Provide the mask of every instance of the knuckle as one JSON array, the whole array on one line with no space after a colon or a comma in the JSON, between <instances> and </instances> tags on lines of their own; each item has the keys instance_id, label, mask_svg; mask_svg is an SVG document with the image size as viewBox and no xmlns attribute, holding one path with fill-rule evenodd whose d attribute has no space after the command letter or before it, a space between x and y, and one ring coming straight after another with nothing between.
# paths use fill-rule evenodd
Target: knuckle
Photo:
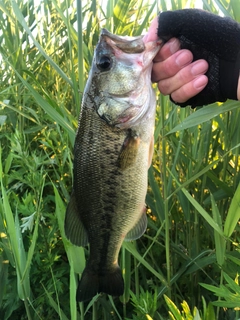
<instances>
[{"instance_id":1,"label":"knuckle","mask_svg":"<svg viewBox=\"0 0 240 320\"><path fill-rule=\"evenodd\" d=\"M174 92L172 94L172 99L177 102L182 103L186 101L191 98L194 94L189 93L191 92L191 91L188 84L186 85L185 85L180 88Z\"/></svg>"},{"instance_id":2,"label":"knuckle","mask_svg":"<svg viewBox=\"0 0 240 320\"><path fill-rule=\"evenodd\" d=\"M170 81L163 80L158 82L158 87L160 92L165 95L170 94L171 94L171 88L169 82Z\"/></svg>"}]
</instances>

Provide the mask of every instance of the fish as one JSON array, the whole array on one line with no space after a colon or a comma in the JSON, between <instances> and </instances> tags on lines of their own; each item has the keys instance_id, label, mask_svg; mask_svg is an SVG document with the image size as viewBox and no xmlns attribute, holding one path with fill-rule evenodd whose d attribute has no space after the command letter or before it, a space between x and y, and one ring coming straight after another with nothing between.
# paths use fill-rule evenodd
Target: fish
<instances>
[{"instance_id":1,"label":"fish","mask_svg":"<svg viewBox=\"0 0 240 320\"><path fill-rule=\"evenodd\" d=\"M134 37L122 36L110 33L107 29L102 29L98 43L95 49L91 68L84 91L74 147L73 174L73 187L69 202L67 206L64 225L66 237L76 246L85 246L89 244L90 253L78 285L76 296L76 301L88 301L99 293L104 293L114 296L121 296L124 292L124 281L118 262L119 251L124 240L129 241L134 240L142 236L147 226L147 219L145 205L145 200L148 184L148 170L152 160L154 142L153 135L155 118L156 98L151 82L152 61L160 47L160 41L144 43L142 36Z\"/></svg>"}]
</instances>

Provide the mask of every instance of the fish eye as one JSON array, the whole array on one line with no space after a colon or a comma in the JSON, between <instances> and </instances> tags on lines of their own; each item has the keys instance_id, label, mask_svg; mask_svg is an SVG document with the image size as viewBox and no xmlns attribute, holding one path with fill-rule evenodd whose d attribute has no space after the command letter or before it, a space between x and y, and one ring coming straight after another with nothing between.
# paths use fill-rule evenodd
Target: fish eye
<instances>
[{"instance_id":1,"label":"fish eye","mask_svg":"<svg viewBox=\"0 0 240 320\"><path fill-rule=\"evenodd\" d=\"M108 56L102 56L97 63L97 66L99 70L103 71L107 71L111 68L112 64L112 59Z\"/></svg>"}]
</instances>

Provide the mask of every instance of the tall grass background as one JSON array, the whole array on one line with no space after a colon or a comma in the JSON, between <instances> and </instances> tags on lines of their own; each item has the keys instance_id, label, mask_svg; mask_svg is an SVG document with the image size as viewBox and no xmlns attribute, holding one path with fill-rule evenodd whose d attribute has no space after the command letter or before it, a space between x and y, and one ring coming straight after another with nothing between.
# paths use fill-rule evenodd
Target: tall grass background
<instances>
[{"instance_id":1,"label":"tall grass background","mask_svg":"<svg viewBox=\"0 0 240 320\"><path fill-rule=\"evenodd\" d=\"M95 47L102 27L122 35L140 35L146 31L152 19L161 10L194 7L195 1L176 0L164 1L109 0L103 3L98 1L48 0L37 1L0 0L0 75L0 242L0 318L5 320L62 319L82 320L115 319L149 320L178 319L239 319L240 289L238 282L240 267L239 227L240 208L239 204L240 194L239 180L240 116L239 102L229 101L222 104L213 104L198 110L182 109L174 105L156 90L158 102L156 117L154 159L149 172L149 187L146 199L148 219L148 229L142 238L133 243L124 243L119 257L125 281L125 291L123 297L115 298L101 294L88 303L75 303L76 286L88 255L88 248L75 247L65 238L63 227L64 215L72 185L73 145L82 96ZM240 8L238 0L203 0L201 5L204 9L220 15L230 16L240 22Z\"/></svg>"}]
</instances>

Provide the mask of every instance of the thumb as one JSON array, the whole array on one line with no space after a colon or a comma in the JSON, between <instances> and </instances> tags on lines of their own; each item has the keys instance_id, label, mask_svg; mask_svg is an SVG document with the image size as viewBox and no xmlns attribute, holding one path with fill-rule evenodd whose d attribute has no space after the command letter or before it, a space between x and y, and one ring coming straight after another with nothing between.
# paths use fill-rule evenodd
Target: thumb
<instances>
[{"instance_id":1,"label":"thumb","mask_svg":"<svg viewBox=\"0 0 240 320\"><path fill-rule=\"evenodd\" d=\"M152 41L158 40L160 38L157 36L158 22L158 18L156 18L158 17L154 18L150 25L150 26L147 33L143 38L144 43L146 43Z\"/></svg>"}]
</instances>

